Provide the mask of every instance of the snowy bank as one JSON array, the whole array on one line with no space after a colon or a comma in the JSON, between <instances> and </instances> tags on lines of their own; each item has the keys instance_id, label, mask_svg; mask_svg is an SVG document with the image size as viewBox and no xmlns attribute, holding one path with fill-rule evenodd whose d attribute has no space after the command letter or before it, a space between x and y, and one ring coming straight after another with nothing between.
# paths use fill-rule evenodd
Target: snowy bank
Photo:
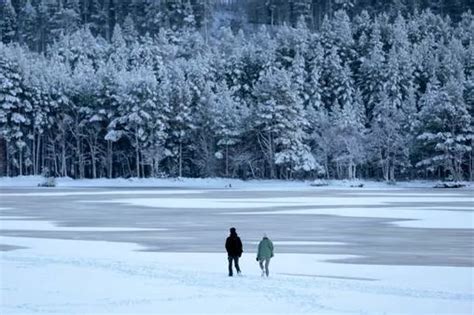
<instances>
[{"instance_id":1,"label":"snowy bank","mask_svg":"<svg viewBox=\"0 0 474 315\"><path fill-rule=\"evenodd\" d=\"M127 179L123 178L107 179L84 179L76 180L66 177L56 178L56 187L62 188L99 187L127 187L131 188L135 187L166 188L195 188L218 189L230 188L235 189L269 190L288 189L295 190L304 189L308 190L321 189L389 189L412 188L433 188L438 182L436 181L416 181L398 182L394 185L383 182L358 180L354 181L344 180L333 180L325 181L327 186L316 187L311 185L314 181L257 180L246 180L223 178L131 178ZM6 188L13 187L35 187L44 182L43 176L20 176L18 177L0 177L0 187ZM474 187L471 182L463 182L466 188L470 188Z\"/></svg>"}]
</instances>

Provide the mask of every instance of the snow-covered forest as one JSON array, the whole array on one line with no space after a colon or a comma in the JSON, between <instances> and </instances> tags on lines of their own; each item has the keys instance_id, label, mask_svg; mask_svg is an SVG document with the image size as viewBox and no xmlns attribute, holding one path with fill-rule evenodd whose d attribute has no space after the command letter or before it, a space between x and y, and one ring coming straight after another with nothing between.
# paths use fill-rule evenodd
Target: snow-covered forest
<instances>
[{"instance_id":1,"label":"snow-covered forest","mask_svg":"<svg viewBox=\"0 0 474 315\"><path fill-rule=\"evenodd\" d=\"M366 178L390 181L415 178L473 180L474 172L473 137L474 90L474 16L469 10L469 1L432 1L439 5L427 8L426 1L382 1L386 6L369 5L372 1L202 1L0 0L0 162L0 175L45 174L78 178L176 176L203 177L216 176L246 178ZM291 10L282 9L290 2Z\"/></svg>"}]
</instances>

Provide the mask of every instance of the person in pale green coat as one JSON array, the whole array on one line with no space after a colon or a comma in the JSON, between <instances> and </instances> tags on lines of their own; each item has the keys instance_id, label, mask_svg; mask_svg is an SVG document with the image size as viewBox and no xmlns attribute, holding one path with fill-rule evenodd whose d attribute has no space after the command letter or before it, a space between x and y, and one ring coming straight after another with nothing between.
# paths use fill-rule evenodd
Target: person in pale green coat
<instances>
[{"instance_id":1,"label":"person in pale green coat","mask_svg":"<svg viewBox=\"0 0 474 315\"><path fill-rule=\"evenodd\" d=\"M258 251L256 260L259 262L260 267L262 271L262 278L265 274L268 278L269 274L269 266L271 258L274 256L274 252L273 254L274 249L272 241L268 238L266 234L264 234L263 237L258 246Z\"/></svg>"}]
</instances>

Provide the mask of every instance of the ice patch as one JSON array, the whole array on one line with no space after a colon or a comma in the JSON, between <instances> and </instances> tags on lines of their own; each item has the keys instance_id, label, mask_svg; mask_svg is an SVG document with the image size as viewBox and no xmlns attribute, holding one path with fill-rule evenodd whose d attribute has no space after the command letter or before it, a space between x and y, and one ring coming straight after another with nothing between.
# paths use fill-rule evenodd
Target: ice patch
<instances>
[{"instance_id":1,"label":"ice patch","mask_svg":"<svg viewBox=\"0 0 474 315\"><path fill-rule=\"evenodd\" d=\"M151 231L165 231L170 229L160 228L140 228L118 227L71 227L57 226L47 221L25 220L1 220L6 217L0 217L0 231L13 230L45 231L70 232L128 232Z\"/></svg>"},{"instance_id":2,"label":"ice patch","mask_svg":"<svg viewBox=\"0 0 474 315\"><path fill-rule=\"evenodd\" d=\"M410 198L413 197L451 197L460 197L465 196L465 194L459 193L438 193L416 192L409 192L401 190L397 190L389 191L388 190L383 192L377 191L369 192L371 191L348 191L347 194L358 196L389 196L404 197Z\"/></svg>"},{"instance_id":3,"label":"ice patch","mask_svg":"<svg viewBox=\"0 0 474 315\"><path fill-rule=\"evenodd\" d=\"M394 205L406 203L413 205L414 202L423 203L442 203L465 202L473 202L473 198L463 197L438 197L426 196L421 196L405 198L397 196L359 198L352 196L338 196L337 198L324 196L310 197L251 198L244 198L236 199L232 198L224 199L184 198L180 199L170 198L128 198L107 200L96 202L115 203L123 203L138 206L161 208L182 209L233 209L256 208L290 207L307 206L317 206L321 207L328 206L351 206L374 205Z\"/></svg>"},{"instance_id":4,"label":"ice patch","mask_svg":"<svg viewBox=\"0 0 474 315\"><path fill-rule=\"evenodd\" d=\"M154 195L193 194L201 194L209 191L195 190L115 190L113 191L93 191L55 192L39 192L17 193L1 193L0 196L9 197L49 197L70 196L91 195L89 196L112 195Z\"/></svg>"},{"instance_id":5,"label":"ice patch","mask_svg":"<svg viewBox=\"0 0 474 315\"><path fill-rule=\"evenodd\" d=\"M285 210L263 211L256 211L234 212L227 214L240 215L329 215L349 217L380 218L384 218L402 220L406 219L408 221L399 221L392 223L400 227L423 228L441 228L464 229L474 229L474 212L468 211L443 211L427 209L423 209L411 210L399 208L354 208L348 207L346 208L337 208L299 209Z\"/></svg>"},{"instance_id":6,"label":"ice patch","mask_svg":"<svg viewBox=\"0 0 474 315\"><path fill-rule=\"evenodd\" d=\"M447 203L446 208L450 208L453 203L465 202L470 204L474 198L464 197L426 196L422 195L406 197L392 196L366 197L361 198L340 196L337 198L324 196L316 197L261 198L221 199L184 198L180 199L170 198L132 198L116 199L96 202L131 204L129 205L171 209L217 209L221 210L230 209L268 209L268 211L252 211L232 212L227 214L241 215L330 215L352 217L387 218L405 220L393 223L402 227L426 228L474 229L474 211L450 211L434 210L426 204L419 210L420 205L426 203ZM285 208L301 206L316 206L320 208L306 209L295 209L273 210L277 207ZM454 209L473 210L468 206L453 206ZM434 205L433 209L441 209L442 205ZM377 206L390 205L390 207L372 207ZM345 208L327 208L337 206Z\"/></svg>"},{"instance_id":7,"label":"ice patch","mask_svg":"<svg viewBox=\"0 0 474 315\"><path fill-rule=\"evenodd\" d=\"M339 242L318 241L273 241L271 242L275 245L288 246L337 246L344 245L347 243ZM251 242L249 243L254 245L259 244L259 242Z\"/></svg>"},{"instance_id":8,"label":"ice patch","mask_svg":"<svg viewBox=\"0 0 474 315\"><path fill-rule=\"evenodd\" d=\"M3 220L22 220L35 219L35 217L33 217L27 216L29 217L23 216L2 216L4 215L0 216L0 227Z\"/></svg>"}]
</instances>

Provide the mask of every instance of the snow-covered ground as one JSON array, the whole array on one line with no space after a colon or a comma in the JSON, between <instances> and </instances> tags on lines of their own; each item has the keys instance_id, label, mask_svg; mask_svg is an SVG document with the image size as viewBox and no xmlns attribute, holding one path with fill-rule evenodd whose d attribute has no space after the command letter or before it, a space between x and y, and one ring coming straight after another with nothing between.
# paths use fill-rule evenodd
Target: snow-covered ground
<instances>
[{"instance_id":1,"label":"snow-covered ground","mask_svg":"<svg viewBox=\"0 0 474 315\"><path fill-rule=\"evenodd\" d=\"M333 189L341 188L346 189L352 185L363 184L365 188L389 189L392 190L403 188L431 188L437 183L433 181L415 181L399 182L395 185L388 184L383 182L356 180L357 181L335 180L324 181L329 186L317 187L310 186L311 181L294 181L272 180L249 180L245 181L237 179L221 178L133 178L125 179L121 178L113 179L90 179L74 180L65 176L64 178L56 178L56 186L61 188L76 187L155 187L182 188L197 188L218 189L231 187L239 189L266 190L285 190L292 189L296 190L307 189L326 189L329 187ZM42 176L23 176L19 177L0 177L0 187L36 187L45 181ZM468 189L473 187L470 182L464 182Z\"/></svg>"},{"instance_id":2,"label":"snow-covered ground","mask_svg":"<svg viewBox=\"0 0 474 315\"><path fill-rule=\"evenodd\" d=\"M0 314L138 314L142 313L165 314L302 314L474 314L474 248L464 240L472 240L474 225L472 193L465 190L408 189L386 187L338 190L310 187L305 183L286 183L270 182L255 188L245 182L239 187L233 181L231 189L223 189L223 179L193 190L189 180L162 183L167 189L156 188L152 185L123 185L117 180L117 188L111 188L113 182L96 189L100 181L71 182L66 180L56 188L34 188L34 182L25 180L22 188L5 187L0 193L0 283ZM235 223L243 239L245 251L241 261L243 277L227 277L227 260L221 246L230 221ZM269 232L277 252L272 262L270 278L261 278L254 251L263 232Z\"/></svg>"},{"instance_id":3,"label":"snow-covered ground","mask_svg":"<svg viewBox=\"0 0 474 315\"><path fill-rule=\"evenodd\" d=\"M345 313L378 314L402 313L409 314L472 314L474 295L472 291L473 268L358 265L331 263L324 260L342 258L336 255L278 254L272 262L270 279L262 278L253 255L244 255L241 262L243 277L226 278L226 256L214 253L162 253L140 252L137 246L118 243L2 237L0 242L28 248L10 252L3 252L1 257L2 291L2 314L44 314L153 313L157 314L180 313L222 314L237 313L271 314L284 313L340 314Z\"/></svg>"}]
</instances>

